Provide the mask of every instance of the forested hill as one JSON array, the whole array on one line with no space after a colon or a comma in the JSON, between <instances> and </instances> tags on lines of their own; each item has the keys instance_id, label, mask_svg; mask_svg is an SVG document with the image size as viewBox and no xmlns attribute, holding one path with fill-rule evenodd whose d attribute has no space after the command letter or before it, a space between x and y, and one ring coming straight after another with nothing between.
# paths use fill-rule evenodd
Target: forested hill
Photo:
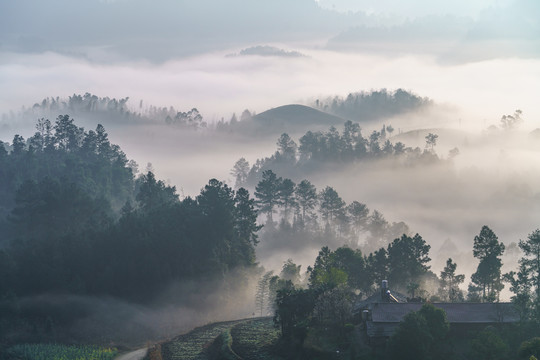
<instances>
[{"instance_id":1,"label":"forested hill","mask_svg":"<svg viewBox=\"0 0 540 360\"><path fill-rule=\"evenodd\" d=\"M409 112L421 110L433 105L433 101L425 97L424 98L403 89L398 89L394 91L390 91L386 89L382 89L369 92L361 92L351 93L345 98L339 96L317 99L311 106L326 112L349 120L362 122L382 119Z\"/></svg>"},{"instance_id":2,"label":"forested hill","mask_svg":"<svg viewBox=\"0 0 540 360\"><path fill-rule=\"evenodd\" d=\"M107 127L138 124L166 125L193 130L209 129L224 133L237 133L249 136L262 136L279 134L283 132L302 133L307 128L315 131L343 124L347 119L355 122L366 123L426 109L433 105L433 101L402 89L393 91L382 89L350 93L347 97L333 96L318 99L303 105L291 104L269 109L258 114L245 109L238 118L235 113L228 120L224 118L216 122L204 120L204 108L200 111L196 108L180 110L172 106L161 107L148 104L142 100L135 103L128 97L120 98L100 97L92 93L76 94L66 97L48 97L27 107L23 107L20 111L2 114L1 125L6 129L16 124L33 122L37 118L55 118L59 113L72 115L84 120L98 121Z\"/></svg>"},{"instance_id":3,"label":"forested hill","mask_svg":"<svg viewBox=\"0 0 540 360\"><path fill-rule=\"evenodd\" d=\"M46 120L38 120L38 132L27 140L16 134L10 147L0 144L0 181L2 232L2 247L0 251L0 306L2 334L14 326L28 326L16 319L27 311L40 314L36 309L24 309L17 299L47 294L106 295L136 302L148 302L174 281L202 279L223 279L228 272L236 268L254 266L257 225L254 201L245 189L235 190L212 178L195 198L179 199L175 189L156 179L152 172L134 177L134 167L119 147L110 143L105 129L100 124L94 132L78 127L68 115L62 115L52 124ZM42 318L53 317L52 322L72 320L69 315L56 319L47 311Z\"/></svg>"},{"instance_id":4,"label":"forested hill","mask_svg":"<svg viewBox=\"0 0 540 360\"><path fill-rule=\"evenodd\" d=\"M38 117L53 118L60 114L67 114L88 120L96 121L109 126L115 126L141 124L167 124L192 129L206 128L207 124L196 108L186 111L182 111L173 107L159 107L147 104L140 100L137 105L128 105L130 97L119 98L101 97L87 92L83 95L77 94L67 97L48 97L28 107L23 107L20 111L2 115L3 126L9 127L11 123L32 122Z\"/></svg>"},{"instance_id":5,"label":"forested hill","mask_svg":"<svg viewBox=\"0 0 540 360\"><path fill-rule=\"evenodd\" d=\"M129 200L134 200L136 163L128 160L126 156L118 146L110 143L107 132L101 124L96 129L87 131L75 124L73 119L66 115L60 115L54 124L43 118L37 121L35 134L26 140L21 135L15 135L10 146L0 142L0 160L2 171L0 175L0 216L4 220L17 203L31 203L38 193L44 194L40 187L49 186L51 197L60 196L61 191L51 191L56 186L72 184L74 192L79 192L84 198L105 200L116 212ZM67 199L74 199L74 194L65 194ZM102 211L107 212L107 207L101 206ZM68 187L62 186L64 192Z\"/></svg>"}]
</instances>

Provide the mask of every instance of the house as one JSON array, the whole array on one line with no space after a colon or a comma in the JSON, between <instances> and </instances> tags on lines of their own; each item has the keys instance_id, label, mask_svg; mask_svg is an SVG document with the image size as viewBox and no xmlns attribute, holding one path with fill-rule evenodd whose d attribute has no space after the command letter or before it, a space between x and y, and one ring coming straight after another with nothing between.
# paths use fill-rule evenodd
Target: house
<instances>
[{"instance_id":1,"label":"house","mask_svg":"<svg viewBox=\"0 0 540 360\"><path fill-rule=\"evenodd\" d=\"M448 321L453 331L480 329L490 325L514 323L519 321L519 316L515 310L512 303L432 303L435 307L443 309L446 313ZM389 337L393 334L405 315L413 311L418 311L422 307L423 303L378 303L373 305L365 322L365 328L369 338Z\"/></svg>"},{"instance_id":2,"label":"house","mask_svg":"<svg viewBox=\"0 0 540 360\"><path fill-rule=\"evenodd\" d=\"M371 297L357 303L354 311L361 314L363 327L370 342L379 343L385 340L393 334L407 313L420 310L423 304L419 302L407 302L400 293L390 293L384 281L381 291ZM432 303L435 307L443 309L451 326L452 331L464 333L469 330L481 329L489 325L498 325L519 322L519 316L512 303ZM388 293L392 296L384 296Z\"/></svg>"}]
</instances>

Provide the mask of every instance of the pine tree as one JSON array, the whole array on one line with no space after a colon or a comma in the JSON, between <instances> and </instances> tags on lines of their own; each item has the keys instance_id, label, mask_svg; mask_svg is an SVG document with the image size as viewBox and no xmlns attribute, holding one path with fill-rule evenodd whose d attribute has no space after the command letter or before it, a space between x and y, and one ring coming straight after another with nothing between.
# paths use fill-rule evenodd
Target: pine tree
<instances>
[{"instance_id":1,"label":"pine tree","mask_svg":"<svg viewBox=\"0 0 540 360\"><path fill-rule=\"evenodd\" d=\"M282 182L282 179L277 177L275 173L271 170L263 171L262 180L257 184L254 195L257 199L257 203L259 208L262 212L267 214L267 219L268 223L273 223L273 215L275 206L278 205L280 200L279 195L280 186Z\"/></svg>"},{"instance_id":2,"label":"pine tree","mask_svg":"<svg viewBox=\"0 0 540 360\"><path fill-rule=\"evenodd\" d=\"M465 275L461 274L457 275L456 272L457 264L452 262L452 258L449 258L446 263L446 266L440 274L440 293L442 298L447 301L453 302L462 301L463 299L463 292L459 289L459 285L464 282Z\"/></svg>"},{"instance_id":3,"label":"pine tree","mask_svg":"<svg viewBox=\"0 0 540 360\"><path fill-rule=\"evenodd\" d=\"M487 226L483 226L479 235L474 237L473 255L480 260L477 270L471 277L472 282L482 288L482 297L483 301L488 301L492 302L498 299L499 294L503 287L501 273L502 262L500 258L505 250L504 244L498 241L498 238L492 230Z\"/></svg>"}]
</instances>

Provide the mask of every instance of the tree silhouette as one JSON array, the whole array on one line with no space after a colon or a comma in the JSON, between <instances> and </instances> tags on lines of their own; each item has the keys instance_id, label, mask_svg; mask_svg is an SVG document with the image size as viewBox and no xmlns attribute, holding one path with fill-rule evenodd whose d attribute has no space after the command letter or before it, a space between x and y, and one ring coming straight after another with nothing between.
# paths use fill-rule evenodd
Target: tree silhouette
<instances>
[{"instance_id":1,"label":"tree silhouette","mask_svg":"<svg viewBox=\"0 0 540 360\"><path fill-rule=\"evenodd\" d=\"M302 221L305 222L306 218L306 214L309 214L315 207L317 203L317 192L315 187L312 183L307 180L302 180L297 186L295 191L296 199L299 205L301 211Z\"/></svg>"},{"instance_id":2,"label":"tree silhouette","mask_svg":"<svg viewBox=\"0 0 540 360\"><path fill-rule=\"evenodd\" d=\"M279 187L279 203L283 209L283 218L288 221L291 211L295 210L298 204L294 195L295 193L296 184L292 180L288 179L284 179L281 183Z\"/></svg>"},{"instance_id":3,"label":"tree silhouette","mask_svg":"<svg viewBox=\"0 0 540 360\"><path fill-rule=\"evenodd\" d=\"M517 111L516 109L513 115L503 115L501 118L501 127L505 130L512 130L523 122L523 121L522 117L521 119L522 111L518 109Z\"/></svg>"},{"instance_id":4,"label":"tree silhouette","mask_svg":"<svg viewBox=\"0 0 540 360\"><path fill-rule=\"evenodd\" d=\"M502 262L500 258L505 250L504 244L498 241L498 238L492 230L487 226L483 226L479 234L474 238L473 255L480 260L477 270L471 277L471 281L482 289L482 297L484 301L495 301L498 297L500 291L503 287L501 276L501 272Z\"/></svg>"},{"instance_id":5,"label":"tree silhouette","mask_svg":"<svg viewBox=\"0 0 540 360\"><path fill-rule=\"evenodd\" d=\"M249 163L246 159L242 157L235 164L233 168L230 173L234 178L235 180L235 188L239 188L245 185L245 184L247 180L250 168Z\"/></svg>"},{"instance_id":6,"label":"tree silhouette","mask_svg":"<svg viewBox=\"0 0 540 360\"><path fill-rule=\"evenodd\" d=\"M443 299L447 301L453 302L462 301L463 297L462 291L459 289L459 285L464 282L465 275L461 274L457 275L456 272L457 264L452 262L452 258L449 258L446 263L446 265L443 270L440 274L440 293Z\"/></svg>"},{"instance_id":7,"label":"tree silhouette","mask_svg":"<svg viewBox=\"0 0 540 360\"><path fill-rule=\"evenodd\" d=\"M425 137L426 141L426 145L425 146L426 150L427 150L432 153L434 152L434 148L436 145L438 137L438 135L431 133L430 133Z\"/></svg>"},{"instance_id":8,"label":"tree silhouette","mask_svg":"<svg viewBox=\"0 0 540 360\"><path fill-rule=\"evenodd\" d=\"M328 186L319 194L320 207L320 211L323 218L327 223L331 223L335 218L339 212L344 211L345 203L338 194L332 187Z\"/></svg>"},{"instance_id":9,"label":"tree silhouette","mask_svg":"<svg viewBox=\"0 0 540 360\"><path fill-rule=\"evenodd\" d=\"M410 283L419 281L422 275L426 274L430 267L428 264L431 259L428 257L430 247L422 237L418 234L412 237L403 234L401 238L396 239L388 245L389 281L396 286L405 286Z\"/></svg>"},{"instance_id":10,"label":"tree silhouette","mask_svg":"<svg viewBox=\"0 0 540 360\"><path fill-rule=\"evenodd\" d=\"M297 160L296 159L297 145L290 137L287 133L283 133L280 137L277 142L278 149L278 153L285 159L293 161Z\"/></svg>"},{"instance_id":11,"label":"tree silhouette","mask_svg":"<svg viewBox=\"0 0 540 360\"><path fill-rule=\"evenodd\" d=\"M267 214L267 222L271 224L273 221L273 214L275 206L279 204L280 199L279 195L280 188L282 181L281 176L279 179L276 175L272 170L263 171L262 180L257 184L254 195L257 199L257 203L259 208L262 212Z\"/></svg>"}]
</instances>

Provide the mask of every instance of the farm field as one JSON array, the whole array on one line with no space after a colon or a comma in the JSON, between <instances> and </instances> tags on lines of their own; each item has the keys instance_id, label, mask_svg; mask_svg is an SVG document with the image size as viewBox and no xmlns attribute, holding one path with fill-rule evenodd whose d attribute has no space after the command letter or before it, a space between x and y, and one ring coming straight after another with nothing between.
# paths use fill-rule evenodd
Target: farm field
<instances>
[{"instance_id":1,"label":"farm field","mask_svg":"<svg viewBox=\"0 0 540 360\"><path fill-rule=\"evenodd\" d=\"M110 360L114 359L118 352L115 348L104 348L96 346L79 346L75 345L71 346L55 344L20 344L11 347L7 351L7 358L10 358L24 360Z\"/></svg>"},{"instance_id":2,"label":"farm field","mask_svg":"<svg viewBox=\"0 0 540 360\"><path fill-rule=\"evenodd\" d=\"M272 354L272 348L279 339L279 330L274 327L272 318L261 318L259 319L248 320L235 325L231 330L232 344L231 348L238 356L244 360L277 360L282 358Z\"/></svg>"},{"instance_id":3,"label":"farm field","mask_svg":"<svg viewBox=\"0 0 540 360\"><path fill-rule=\"evenodd\" d=\"M208 360L216 358L279 360L280 358L271 354L271 346L276 342L279 336L278 330L274 328L272 318L258 318L211 324L199 328L180 336L169 342L161 344L159 354L163 360ZM148 358L152 359L154 356L150 350Z\"/></svg>"},{"instance_id":4,"label":"farm field","mask_svg":"<svg viewBox=\"0 0 540 360\"><path fill-rule=\"evenodd\" d=\"M186 334L179 336L170 342L164 343L161 347L161 355L164 360L204 360L208 359L208 349L220 334L228 330L240 321L232 321L226 322L216 323L197 328Z\"/></svg>"}]
</instances>

